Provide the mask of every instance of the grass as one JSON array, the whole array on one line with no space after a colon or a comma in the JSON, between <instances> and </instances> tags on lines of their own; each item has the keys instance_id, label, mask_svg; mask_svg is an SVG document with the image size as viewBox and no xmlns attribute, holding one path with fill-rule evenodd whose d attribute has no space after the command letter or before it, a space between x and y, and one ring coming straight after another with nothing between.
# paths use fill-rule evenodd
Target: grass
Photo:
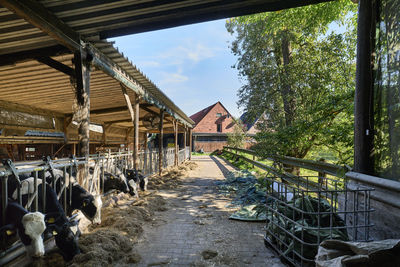
<instances>
[{"instance_id":1,"label":"grass","mask_svg":"<svg viewBox=\"0 0 400 267\"><path fill-rule=\"evenodd\" d=\"M223 154L217 155L222 158L223 158L231 163L232 165L241 170L247 170L251 172L255 172L258 174L264 174L267 172L266 171L255 166L253 168L253 165L246 161L240 158L238 159L233 155L229 153L223 152L221 153ZM252 159L252 155L244 154L246 153L242 153L240 154L247 157L250 159Z\"/></svg>"},{"instance_id":2,"label":"grass","mask_svg":"<svg viewBox=\"0 0 400 267\"><path fill-rule=\"evenodd\" d=\"M253 171L257 173L258 175L262 175L267 173L268 172L260 168L254 166L248 162L240 158L238 160L235 155L225 152L221 153L223 154L217 155L227 160L234 166L239 169L244 170ZM307 177L308 176L309 181L313 182L318 183L318 172L302 168L301 167L299 176ZM269 166L273 166L273 161L272 161L265 159L257 158L256 156L255 160L259 162ZM238 155L248 158L253 160L253 155L248 154L244 152L238 152ZM339 178L329 175L326 177L335 180Z\"/></svg>"},{"instance_id":3,"label":"grass","mask_svg":"<svg viewBox=\"0 0 400 267\"><path fill-rule=\"evenodd\" d=\"M196 152L192 152L193 157L194 156L208 155L212 154L209 152L202 152L204 153Z\"/></svg>"}]
</instances>

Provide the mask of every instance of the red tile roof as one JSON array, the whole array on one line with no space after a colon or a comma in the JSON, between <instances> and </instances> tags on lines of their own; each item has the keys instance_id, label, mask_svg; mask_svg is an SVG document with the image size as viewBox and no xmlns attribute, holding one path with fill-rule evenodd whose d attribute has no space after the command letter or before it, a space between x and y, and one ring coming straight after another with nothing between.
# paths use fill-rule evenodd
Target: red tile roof
<instances>
[{"instance_id":1,"label":"red tile roof","mask_svg":"<svg viewBox=\"0 0 400 267\"><path fill-rule=\"evenodd\" d=\"M214 104L190 116L190 117L195 123L196 126L204 117L213 107L219 103L220 102L218 102Z\"/></svg>"}]
</instances>

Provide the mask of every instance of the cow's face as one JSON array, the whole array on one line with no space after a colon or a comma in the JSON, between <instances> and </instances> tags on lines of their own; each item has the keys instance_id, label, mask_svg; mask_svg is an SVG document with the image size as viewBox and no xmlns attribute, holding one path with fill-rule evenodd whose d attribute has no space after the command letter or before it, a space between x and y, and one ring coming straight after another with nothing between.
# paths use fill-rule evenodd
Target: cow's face
<instances>
[{"instance_id":1,"label":"cow's face","mask_svg":"<svg viewBox=\"0 0 400 267\"><path fill-rule=\"evenodd\" d=\"M134 196L139 197L137 189L137 185L135 181L133 180L129 180L128 185L129 183L129 191L130 195Z\"/></svg>"},{"instance_id":2,"label":"cow's face","mask_svg":"<svg viewBox=\"0 0 400 267\"><path fill-rule=\"evenodd\" d=\"M94 198L94 205L96 208L96 213L94 217L92 222L95 224L100 224L101 222L101 214L102 204L101 195L96 195Z\"/></svg>"},{"instance_id":3,"label":"cow's face","mask_svg":"<svg viewBox=\"0 0 400 267\"><path fill-rule=\"evenodd\" d=\"M65 261L69 261L73 259L74 256L80 253L80 250L78 244L78 239L79 235L78 232L74 233L71 229L75 229L76 223L66 222L61 228L57 227L57 234L55 237L55 241L58 248L59 248L62 255Z\"/></svg>"},{"instance_id":4,"label":"cow's face","mask_svg":"<svg viewBox=\"0 0 400 267\"><path fill-rule=\"evenodd\" d=\"M84 198L81 205L80 209L85 216L85 217L91 221L93 221L94 218L97 212L97 208L95 204L95 199L94 197L90 195L90 196Z\"/></svg>"},{"instance_id":5,"label":"cow's face","mask_svg":"<svg viewBox=\"0 0 400 267\"><path fill-rule=\"evenodd\" d=\"M25 234L30 237L32 241L30 245L26 246L27 254L34 257L39 257L44 255L45 251L43 242L42 235L46 227L44 218L46 217L42 213L38 212L31 212L33 213L28 213L24 215L21 222L25 230Z\"/></svg>"}]
</instances>

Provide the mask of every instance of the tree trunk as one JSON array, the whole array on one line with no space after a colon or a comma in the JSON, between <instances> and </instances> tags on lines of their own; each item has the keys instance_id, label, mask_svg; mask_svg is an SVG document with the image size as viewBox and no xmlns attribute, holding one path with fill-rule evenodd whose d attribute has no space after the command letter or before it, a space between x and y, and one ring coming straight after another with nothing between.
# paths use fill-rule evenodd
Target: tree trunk
<instances>
[{"instance_id":1,"label":"tree trunk","mask_svg":"<svg viewBox=\"0 0 400 267\"><path fill-rule=\"evenodd\" d=\"M281 72L282 77L281 78L282 84L281 93L284 107L286 127L292 125L294 119L295 105L295 99L294 94L289 81L289 67L291 59L291 49L289 37L289 33L287 30L282 32L281 44L282 58L283 68L283 72Z\"/></svg>"}]
</instances>

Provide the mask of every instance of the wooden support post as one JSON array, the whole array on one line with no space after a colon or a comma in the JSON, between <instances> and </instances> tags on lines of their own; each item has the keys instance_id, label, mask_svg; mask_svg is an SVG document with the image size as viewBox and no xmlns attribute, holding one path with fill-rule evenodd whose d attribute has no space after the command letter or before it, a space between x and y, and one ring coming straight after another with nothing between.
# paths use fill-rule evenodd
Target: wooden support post
<instances>
[{"instance_id":1,"label":"wooden support post","mask_svg":"<svg viewBox=\"0 0 400 267\"><path fill-rule=\"evenodd\" d=\"M148 151L147 136L147 132L144 132L143 136L144 142L143 153L144 159L143 161L144 163L142 171L143 174L147 174L148 166L147 167L148 163Z\"/></svg>"},{"instance_id":2,"label":"wooden support post","mask_svg":"<svg viewBox=\"0 0 400 267\"><path fill-rule=\"evenodd\" d=\"M139 147L139 104L139 98L137 94L135 97L135 104L134 109L135 107L134 113L135 111L134 130L134 146L133 150L134 156L134 168L137 170L139 166L139 153L138 155Z\"/></svg>"},{"instance_id":3,"label":"wooden support post","mask_svg":"<svg viewBox=\"0 0 400 267\"><path fill-rule=\"evenodd\" d=\"M68 128L72 121L72 116L68 117L65 117L63 123L64 140L65 144L69 143L68 142Z\"/></svg>"},{"instance_id":4,"label":"wooden support post","mask_svg":"<svg viewBox=\"0 0 400 267\"><path fill-rule=\"evenodd\" d=\"M161 176L163 161L163 125L164 115L164 111L162 108L160 111L160 115L159 132L159 175Z\"/></svg>"},{"instance_id":5,"label":"wooden support post","mask_svg":"<svg viewBox=\"0 0 400 267\"><path fill-rule=\"evenodd\" d=\"M184 145L184 149L186 149L187 145L187 129L185 125L184 131L183 138L184 136L183 140L184 139L183 141Z\"/></svg>"},{"instance_id":6,"label":"wooden support post","mask_svg":"<svg viewBox=\"0 0 400 267\"><path fill-rule=\"evenodd\" d=\"M102 125L103 130L102 137L102 142L104 146L107 142L107 133L108 129L112 126L110 125L112 124L106 123Z\"/></svg>"},{"instance_id":7,"label":"wooden support post","mask_svg":"<svg viewBox=\"0 0 400 267\"><path fill-rule=\"evenodd\" d=\"M326 179L326 173L324 172L318 172L318 181L320 187L321 185L321 188L326 180L325 177ZM326 162L324 158L320 158L319 161L320 162Z\"/></svg>"},{"instance_id":8,"label":"wooden support post","mask_svg":"<svg viewBox=\"0 0 400 267\"><path fill-rule=\"evenodd\" d=\"M175 157L174 165L177 166L179 162L178 155L179 155L178 138L178 121L176 120L174 120L174 133L175 149L175 155L174 159Z\"/></svg>"},{"instance_id":9,"label":"wooden support post","mask_svg":"<svg viewBox=\"0 0 400 267\"><path fill-rule=\"evenodd\" d=\"M80 148L79 155L85 157L88 161L89 153L89 141L90 109L90 67L91 57L83 51L82 47L81 49L75 52L73 61L75 66L75 93L77 106L77 110L75 112L75 118L78 123L78 135ZM86 164L84 170L80 172L80 175L78 175L78 182L85 187L86 185L86 179L88 171L88 164Z\"/></svg>"},{"instance_id":10,"label":"wooden support post","mask_svg":"<svg viewBox=\"0 0 400 267\"><path fill-rule=\"evenodd\" d=\"M133 152L134 168L137 169L138 167L138 143L139 137L138 139L139 129L139 100L137 95L135 95L135 111L133 108L129 96L125 87L122 83L121 85L120 84L121 88L127 106L130 114L134 129L133 146Z\"/></svg>"},{"instance_id":11,"label":"wooden support post","mask_svg":"<svg viewBox=\"0 0 400 267\"><path fill-rule=\"evenodd\" d=\"M192 129L190 129L189 132L189 143L190 141L189 148L189 160L191 160L192 150L192 144L193 146L192 141Z\"/></svg>"},{"instance_id":12,"label":"wooden support post","mask_svg":"<svg viewBox=\"0 0 400 267\"><path fill-rule=\"evenodd\" d=\"M372 174L374 170L374 163L372 154L374 129L373 99L372 56L373 44L375 40L375 19L373 15L375 9L371 0L359 0L359 7L357 35L357 52L356 75L356 79L354 117L354 171L367 174Z\"/></svg>"}]
</instances>

